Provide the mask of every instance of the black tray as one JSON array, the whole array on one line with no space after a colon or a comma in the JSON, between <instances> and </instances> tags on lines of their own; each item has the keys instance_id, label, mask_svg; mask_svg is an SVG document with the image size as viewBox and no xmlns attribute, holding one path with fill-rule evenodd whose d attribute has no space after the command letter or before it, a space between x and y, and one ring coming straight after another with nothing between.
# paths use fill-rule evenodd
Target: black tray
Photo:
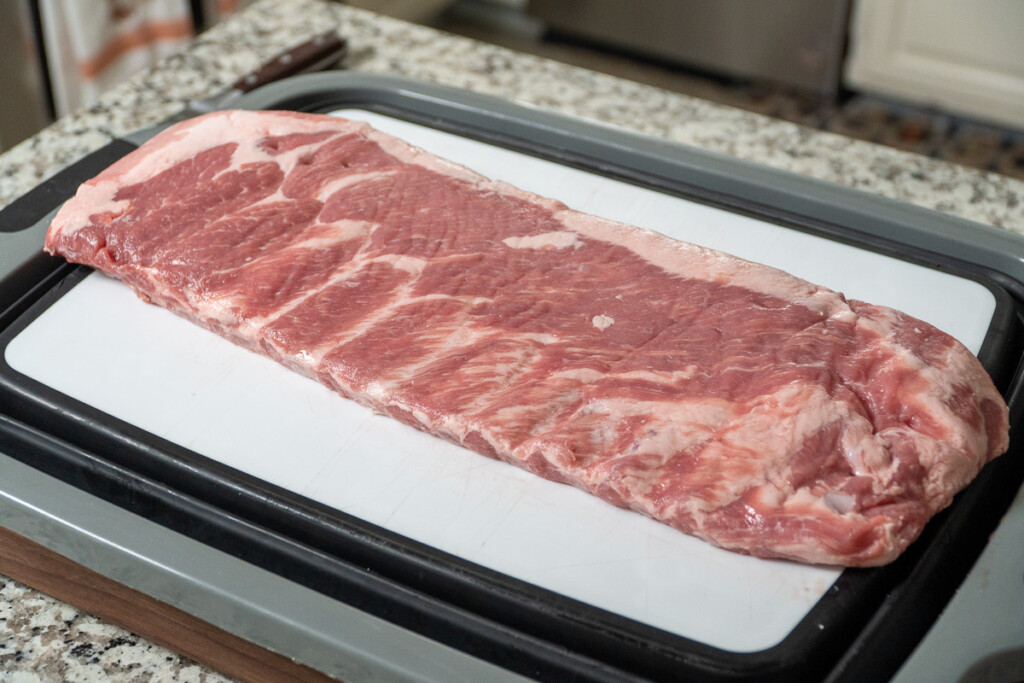
<instances>
[{"instance_id":1,"label":"black tray","mask_svg":"<svg viewBox=\"0 0 1024 683\"><path fill-rule=\"evenodd\" d=\"M847 570L787 638L767 651L745 654L724 651L659 630L482 568L266 483L72 400L0 363L0 450L34 467L138 514L343 602L518 673L545 680L622 680L626 678L783 681L830 678L850 681L888 678L917 644L971 566L1024 478L1024 463L1016 451L1021 379L1016 375L1024 347L1017 302L1024 290L1017 272L1003 266L1000 238L976 227L864 195L693 150L684 149L450 89L353 74L323 74L290 80L258 91L241 103L246 107L325 111L349 107L384 113L848 243L977 280L994 293L998 307L979 357L1011 402L1014 430L1012 453L990 464L899 560L879 570ZM34 261L33 276L1 279L0 349L89 272L58 260ZM39 222L83 180L128 151L153 131L100 151L0 212L0 231L12 231Z\"/></svg>"}]
</instances>

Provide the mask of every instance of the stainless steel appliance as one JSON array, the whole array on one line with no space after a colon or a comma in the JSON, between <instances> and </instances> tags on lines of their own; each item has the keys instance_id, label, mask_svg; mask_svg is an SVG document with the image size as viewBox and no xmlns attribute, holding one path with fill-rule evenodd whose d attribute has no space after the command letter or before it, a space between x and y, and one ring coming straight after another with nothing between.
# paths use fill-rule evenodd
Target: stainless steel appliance
<instances>
[{"instance_id":1,"label":"stainless steel appliance","mask_svg":"<svg viewBox=\"0 0 1024 683\"><path fill-rule=\"evenodd\" d=\"M626 2L619 0L529 0L529 12L544 21L551 30L569 36L574 36L733 78L765 79L826 95L834 95L839 89L849 7L848 0L657 0Z\"/></svg>"},{"instance_id":2,"label":"stainless steel appliance","mask_svg":"<svg viewBox=\"0 0 1024 683\"><path fill-rule=\"evenodd\" d=\"M8 149L43 128L52 118L52 110L41 44L37 8L30 0L7 0L3 7L3 19L0 23L0 88L4 94L4 102L0 109L0 150Z\"/></svg>"}]
</instances>

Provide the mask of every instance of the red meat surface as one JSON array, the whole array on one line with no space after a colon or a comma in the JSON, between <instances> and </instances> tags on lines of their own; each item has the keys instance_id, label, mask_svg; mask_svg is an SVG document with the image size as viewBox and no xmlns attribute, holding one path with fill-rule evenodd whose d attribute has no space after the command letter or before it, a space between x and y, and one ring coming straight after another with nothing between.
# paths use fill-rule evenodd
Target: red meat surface
<instances>
[{"instance_id":1,"label":"red meat surface","mask_svg":"<svg viewBox=\"0 0 1024 683\"><path fill-rule=\"evenodd\" d=\"M46 250L120 278L149 300L407 424L556 481L568 483L733 551L814 563L862 566L888 563L918 536L926 522L1008 445L1007 407L976 358L951 336L895 310L854 301L775 269L580 212L478 174L357 122L307 113L218 112L176 125L82 186L55 218L46 237Z\"/></svg>"}]
</instances>

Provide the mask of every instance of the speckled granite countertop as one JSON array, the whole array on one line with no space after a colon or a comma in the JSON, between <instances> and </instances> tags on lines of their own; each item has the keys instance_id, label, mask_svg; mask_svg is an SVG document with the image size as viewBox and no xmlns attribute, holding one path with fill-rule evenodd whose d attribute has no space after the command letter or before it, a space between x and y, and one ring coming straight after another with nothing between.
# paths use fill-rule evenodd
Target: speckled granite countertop
<instances>
[{"instance_id":1,"label":"speckled granite countertop","mask_svg":"<svg viewBox=\"0 0 1024 683\"><path fill-rule=\"evenodd\" d=\"M452 36L319 0L264 0L198 38L189 49L106 94L95 106L63 119L0 157L0 206L5 205L57 171L119 135L157 122L182 108L186 101L214 93L277 53L333 25L351 42L346 67L366 72L402 75L457 86L576 116L585 117L890 197L1024 234L1024 182L803 128L784 122ZM221 676L0 575L0 681L219 681Z\"/></svg>"}]
</instances>

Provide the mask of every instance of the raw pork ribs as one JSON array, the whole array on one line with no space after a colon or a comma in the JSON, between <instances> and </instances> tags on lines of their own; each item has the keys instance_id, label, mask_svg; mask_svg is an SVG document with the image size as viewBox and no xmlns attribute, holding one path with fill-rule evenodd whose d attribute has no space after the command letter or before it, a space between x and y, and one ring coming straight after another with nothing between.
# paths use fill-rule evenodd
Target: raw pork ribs
<instances>
[{"instance_id":1,"label":"raw pork ribs","mask_svg":"<svg viewBox=\"0 0 1024 683\"><path fill-rule=\"evenodd\" d=\"M890 562L984 465L1008 447L1007 407L975 357L951 336L897 311L856 301L774 269L577 211L472 172L359 123L321 115L236 111L208 114L167 130L84 185L55 217L46 240L46 249L121 278L143 297L407 424L628 507L725 548L754 555L828 564L875 565Z\"/></svg>"}]
</instances>

